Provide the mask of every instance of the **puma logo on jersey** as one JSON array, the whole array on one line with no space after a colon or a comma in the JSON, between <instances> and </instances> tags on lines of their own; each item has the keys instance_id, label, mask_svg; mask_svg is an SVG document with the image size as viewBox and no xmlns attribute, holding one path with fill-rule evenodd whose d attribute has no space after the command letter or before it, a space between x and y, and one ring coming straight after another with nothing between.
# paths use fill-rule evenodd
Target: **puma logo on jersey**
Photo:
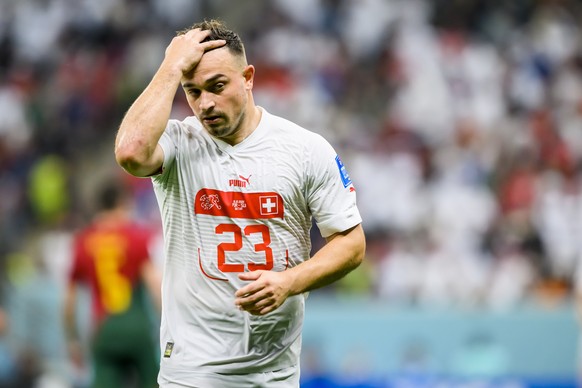
<instances>
[{"instance_id":1,"label":"puma logo on jersey","mask_svg":"<svg viewBox=\"0 0 582 388\"><path fill-rule=\"evenodd\" d=\"M241 175L237 176L241 179L230 179L229 182L229 186L240 187L245 188L247 185L248 183L250 186L250 178L252 175L247 176L249 177L245 177Z\"/></svg>"}]
</instances>

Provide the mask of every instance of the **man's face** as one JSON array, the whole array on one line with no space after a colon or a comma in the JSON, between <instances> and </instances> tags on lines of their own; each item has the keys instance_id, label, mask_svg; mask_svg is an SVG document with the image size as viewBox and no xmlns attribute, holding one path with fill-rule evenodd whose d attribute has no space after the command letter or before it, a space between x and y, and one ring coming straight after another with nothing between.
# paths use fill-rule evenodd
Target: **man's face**
<instances>
[{"instance_id":1,"label":"man's face","mask_svg":"<svg viewBox=\"0 0 582 388\"><path fill-rule=\"evenodd\" d=\"M193 72L183 76L182 85L187 97L188 104L205 129L212 135L228 142L235 140L240 130L244 119L250 91L252 87L253 70L251 66L246 66L243 59L231 54L227 47L223 47L206 52Z\"/></svg>"}]
</instances>

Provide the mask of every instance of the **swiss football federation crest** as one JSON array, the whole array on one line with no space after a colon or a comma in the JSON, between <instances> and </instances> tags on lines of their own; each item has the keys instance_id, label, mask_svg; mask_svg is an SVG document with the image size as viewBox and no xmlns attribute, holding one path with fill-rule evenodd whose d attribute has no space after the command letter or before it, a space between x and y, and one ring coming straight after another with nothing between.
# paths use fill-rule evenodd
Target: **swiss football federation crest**
<instances>
[{"instance_id":1,"label":"swiss football federation crest","mask_svg":"<svg viewBox=\"0 0 582 388\"><path fill-rule=\"evenodd\" d=\"M206 210L209 210L216 206L217 209L221 209L219 196L216 194L209 194L207 195L205 194L200 197L200 203L202 208Z\"/></svg>"}]
</instances>

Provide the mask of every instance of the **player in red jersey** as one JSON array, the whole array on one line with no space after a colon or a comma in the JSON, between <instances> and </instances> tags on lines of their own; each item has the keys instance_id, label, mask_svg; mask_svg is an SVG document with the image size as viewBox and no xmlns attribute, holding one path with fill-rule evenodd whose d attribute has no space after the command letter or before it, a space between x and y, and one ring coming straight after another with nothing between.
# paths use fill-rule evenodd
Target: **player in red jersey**
<instances>
[{"instance_id":1,"label":"player in red jersey","mask_svg":"<svg viewBox=\"0 0 582 388\"><path fill-rule=\"evenodd\" d=\"M65 321L71 359L76 364L82 363L76 319L77 295L77 285L89 287L92 301L92 321L90 346L94 377L92 386L106 388L127 387L130 380L137 378L138 387L157 387L156 378L159 367L157 347L152 332L151 301L159 308L160 293L159 274L150 259L148 248L151 241L152 233L134 222L130 215L129 199L120 186L112 182L103 188L98 201L98 211L92 222L76 234L74 241L73 260L65 303Z\"/></svg>"}]
</instances>

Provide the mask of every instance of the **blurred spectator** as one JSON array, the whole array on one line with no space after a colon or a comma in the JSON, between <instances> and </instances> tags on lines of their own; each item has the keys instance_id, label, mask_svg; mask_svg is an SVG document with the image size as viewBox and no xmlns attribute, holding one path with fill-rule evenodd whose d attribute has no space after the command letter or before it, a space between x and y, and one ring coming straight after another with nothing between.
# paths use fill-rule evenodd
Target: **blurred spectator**
<instances>
[{"instance_id":1,"label":"blurred spectator","mask_svg":"<svg viewBox=\"0 0 582 388\"><path fill-rule=\"evenodd\" d=\"M56 387L66 387L65 348L61 332L62 322L60 312L62 299L57 282L49 275L46 264L37 253L37 249L33 246L21 252L10 255L7 264L8 295L7 302L7 311L9 315L9 324L6 344L11 351L13 367L9 387L24 387L33 386L42 380L46 381L53 380Z\"/></svg>"},{"instance_id":2,"label":"blurred spectator","mask_svg":"<svg viewBox=\"0 0 582 388\"><path fill-rule=\"evenodd\" d=\"M32 167L29 177L28 195L35 220L44 225L55 225L62 221L66 216L70 209L70 200L68 184L69 184L66 171L67 167L62 158L54 155L47 155L42 158Z\"/></svg>"},{"instance_id":3,"label":"blurred spectator","mask_svg":"<svg viewBox=\"0 0 582 388\"><path fill-rule=\"evenodd\" d=\"M385 255L380 256L378 262L375 264L377 269L375 282L377 295L381 298L392 303L411 303L417 300L421 284L425 264L423 261L423 257L419 257L419 246L423 246L424 240L413 241L414 237L411 235L395 235L391 236L388 250ZM390 238L386 234L385 239Z\"/></svg>"}]
</instances>

